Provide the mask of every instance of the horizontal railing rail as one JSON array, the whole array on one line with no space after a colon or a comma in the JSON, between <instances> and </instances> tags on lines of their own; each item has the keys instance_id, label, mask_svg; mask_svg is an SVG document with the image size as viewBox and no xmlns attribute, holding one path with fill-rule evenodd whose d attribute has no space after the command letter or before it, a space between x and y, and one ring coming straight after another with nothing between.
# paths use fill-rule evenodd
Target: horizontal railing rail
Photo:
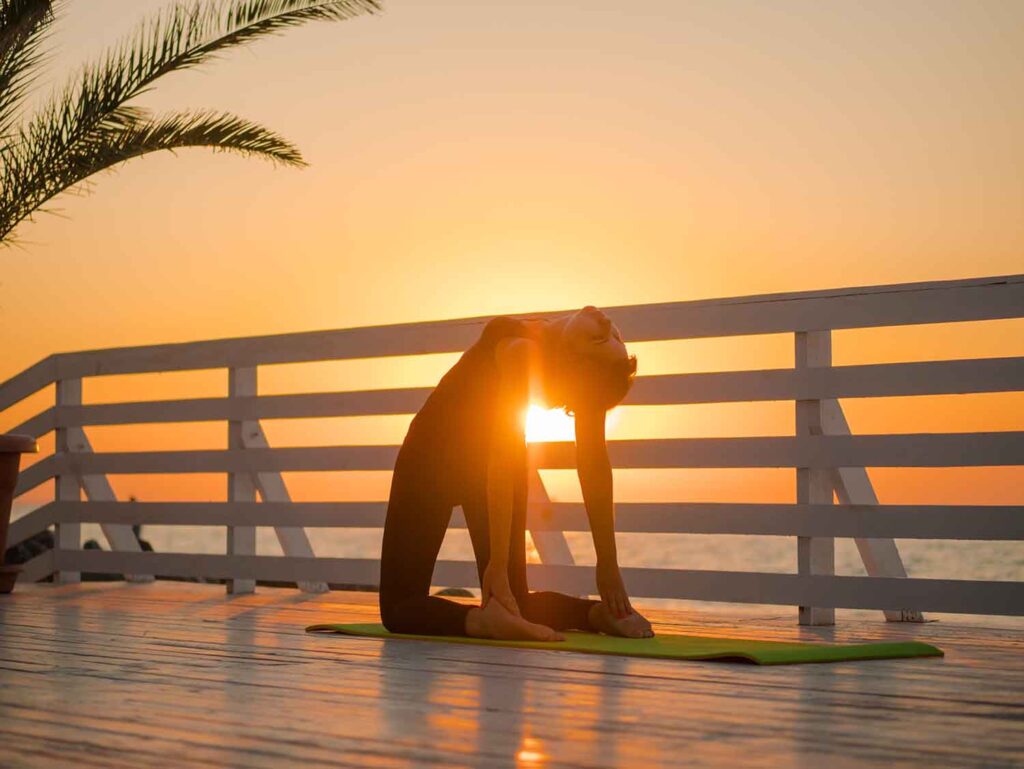
<instances>
[{"instance_id":1,"label":"horizontal railing rail","mask_svg":"<svg viewBox=\"0 0 1024 769\"><path fill-rule=\"evenodd\" d=\"M608 441L608 454L614 468L775 468L1008 466L1024 464L1024 432L1008 431L987 433L721 438L680 438ZM255 449L104 452L72 454L46 459L23 472L18 489L19 494L56 475L71 473L80 475L178 473L356 471L389 470L394 466L398 445L343 445ZM575 467L575 445L566 441L532 444L529 452L538 469L571 469Z\"/></svg>"},{"instance_id":2,"label":"horizontal railing rail","mask_svg":"<svg viewBox=\"0 0 1024 769\"><path fill-rule=\"evenodd\" d=\"M45 387L53 384L57 380L56 367L56 356L50 356L4 382L0 384L0 412L37 392Z\"/></svg>"},{"instance_id":3,"label":"horizontal railing rail","mask_svg":"<svg viewBox=\"0 0 1024 769\"><path fill-rule=\"evenodd\" d=\"M794 334L797 363L791 368L640 376L623 405L636 406L793 401L798 415L795 435L716 438L671 438L609 441L609 456L615 468L796 468L797 504L618 503L616 529L628 533L748 534L798 537L799 575L628 569L628 582L635 595L831 607L808 610L807 621L828 623L832 606L885 609L889 618L920 619L920 610L1024 614L1024 597L1019 583L907 579L894 539L1024 540L1024 505L879 505L864 467L1003 467L1024 465L1024 431L851 435L837 399L1024 392L1024 356L831 366L831 330L1024 318L1024 276L1002 277L621 307L608 310L631 342L759 334ZM55 431L57 451L23 469L15 494L23 495L53 481L56 499L11 524L10 543L15 545L53 525L59 548L27 563L23 579L74 578L79 571L226 579L239 591L256 580L297 581L309 589L328 584L377 583L374 562L314 558L304 528L381 528L384 502L293 502L281 473L392 470L398 446L364 445L269 447L260 420L415 414L432 389L420 387L257 395L256 367L278 364L460 352L475 340L488 317L55 354L0 385L0 413L48 386L56 385L57 401L13 430L39 438ZM86 377L182 371L226 368L232 375L226 396L83 404L80 383ZM531 568L546 587L592 593L592 576L574 565L561 533L590 529L583 505L548 501L541 482L527 517L544 564ZM224 421L232 432L227 450L93 452L83 427ZM223 503L118 502L107 475L225 473L232 497ZM129 525L227 526L230 552L223 556L140 552ZM833 577L832 539L854 537L871 577ZM531 463L540 470L575 467L575 447L569 442L531 444ZM439 563L434 581L452 586L477 584L473 563ZM257 525L275 528L285 556L256 556L253 536ZM101 524L114 552L80 551L80 525ZM457 511L451 525L466 525Z\"/></svg>"},{"instance_id":4,"label":"horizontal railing rail","mask_svg":"<svg viewBox=\"0 0 1024 769\"><path fill-rule=\"evenodd\" d=\"M999 277L684 302L619 307L606 309L631 342L846 329L1019 318L1024 306L1024 275ZM477 318L171 344L68 353L53 355L0 387L0 409L56 380L96 376L225 368L344 359L459 352L471 344L490 315ZM520 317L550 318L565 312L524 313ZM37 376L42 383L30 390Z\"/></svg>"},{"instance_id":5,"label":"horizontal railing rail","mask_svg":"<svg viewBox=\"0 0 1024 769\"><path fill-rule=\"evenodd\" d=\"M616 505L616 530L624 533L746 534L784 536L885 537L903 539L1024 540L1024 506L966 505L807 505L773 503L664 503L620 503ZM383 528L386 502L290 502L286 503L136 502L55 502L44 505L11 524L11 542L19 542L56 523L96 523L197 526L275 526L286 520L289 525L318 528ZM591 529L583 504L551 502L543 514L535 514L529 518L531 529L585 533ZM467 528L461 512L457 507L449 525L457 529Z\"/></svg>"},{"instance_id":6,"label":"horizontal railing rail","mask_svg":"<svg viewBox=\"0 0 1024 769\"><path fill-rule=\"evenodd\" d=\"M819 605L849 608L898 610L907 606L920 606L921 610L957 613L1021 614L1024 601L1024 583L971 580L913 579L890 579L874 577L818 576L756 572L701 571L647 568L623 568L623 577L635 594L653 598L675 598L764 604ZM379 562L374 559L326 558L295 558L276 556L237 556L165 553L114 553L91 550L56 552L54 568L79 571L108 572L122 569L154 572L162 576L187 577L199 574L216 579L261 579L284 582L316 581L375 585L379 583ZM585 594L593 592L593 571L590 567L528 564L528 578L569 594ZM440 560L435 566L434 581L451 586L475 586L479 582L475 563Z\"/></svg>"},{"instance_id":7,"label":"horizontal railing rail","mask_svg":"<svg viewBox=\"0 0 1024 769\"><path fill-rule=\"evenodd\" d=\"M800 370L788 369L640 376L622 405L665 405L873 397L911 396L1024 391L1024 358L997 358L991 359L850 366ZM95 404L51 408L20 425L16 431L40 437L58 424L66 427L104 425L413 414L423 405L432 388L402 388L394 389L240 397L207 398Z\"/></svg>"}]
</instances>

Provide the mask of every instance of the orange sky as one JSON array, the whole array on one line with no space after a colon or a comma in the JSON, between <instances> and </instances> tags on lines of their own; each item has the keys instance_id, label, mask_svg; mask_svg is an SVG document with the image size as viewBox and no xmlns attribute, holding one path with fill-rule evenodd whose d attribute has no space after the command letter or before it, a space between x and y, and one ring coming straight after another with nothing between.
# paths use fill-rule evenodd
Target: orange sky
<instances>
[{"instance_id":1,"label":"orange sky","mask_svg":"<svg viewBox=\"0 0 1024 769\"><path fill-rule=\"evenodd\" d=\"M697 2L420 2L392 0L383 16L304 28L167 81L140 103L160 107L222 108L261 121L298 143L312 166L302 172L200 151L144 159L98 179L92 196L60 198L61 217L47 216L17 231L23 247L0 252L0 321L5 329L0 381L55 351L497 313L1015 273L1024 265L1024 56L1024 4L1015 2L781 3ZM951 330L848 333L836 339L836 362L1024 354L1024 323L1002 322ZM856 431L867 432L1024 428L1022 398L1002 395L846 404ZM791 430L791 406L777 404L624 412L615 429L620 438L659 434L773 434ZM779 338L639 346L641 373L792 365L790 340ZM119 35L163 0L93 0L65 5L53 78ZM404 422L365 424L267 427L273 442L400 440ZM222 426L169 428L159 445L213 445L223 440ZM1019 475L987 470L984 500L1019 503ZM882 500L941 493L902 474ZM774 497L792 494L788 476L743 491ZM395 376L430 385L444 360ZM95 429L97 449L133 442L124 432ZM124 383L96 383L90 397L125 397Z\"/></svg>"}]
</instances>

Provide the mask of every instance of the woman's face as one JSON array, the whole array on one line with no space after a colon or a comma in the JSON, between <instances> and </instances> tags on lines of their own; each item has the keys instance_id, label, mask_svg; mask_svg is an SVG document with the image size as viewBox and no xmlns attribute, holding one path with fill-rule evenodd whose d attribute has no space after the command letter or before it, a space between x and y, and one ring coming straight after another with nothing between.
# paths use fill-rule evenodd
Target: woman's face
<instances>
[{"instance_id":1,"label":"woman's face","mask_svg":"<svg viewBox=\"0 0 1024 769\"><path fill-rule=\"evenodd\" d=\"M586 356L611 362L627 359L628 355L621 334L618 329L604 313L592 306L587 306L571 316L563 331L563 340L573 351Z\"/></svg>"}]
</instances>

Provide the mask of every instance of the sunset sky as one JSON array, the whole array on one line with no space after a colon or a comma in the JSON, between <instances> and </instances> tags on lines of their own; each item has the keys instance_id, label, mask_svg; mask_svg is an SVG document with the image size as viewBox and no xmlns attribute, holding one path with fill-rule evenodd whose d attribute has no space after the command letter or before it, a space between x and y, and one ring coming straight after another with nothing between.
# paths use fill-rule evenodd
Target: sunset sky
<instances>
[{"instance_id":1,"label":"sunset sky","mask_svg":"<svg viewBox=\"0 0 1024 769\"><path fill-rule=\"evenodd\" d=\"M196 150L142 159L97 179L91 195L59 198L59 213L19 228L20 247L0 251L0 318L5 332L0 381L53 352L500 313L1018 273L1024 266L1024 2L605 2L391 2L381 16L305 27L230 54L217 64L169 78L139 103L156 108L219 108L258 120L296 142L311 165L302 171ZM1024 324L1012 320L963 328L838 335L836 362L1024 355ZM850 404L851 421L861 433L1024 428L1024 401L1015 394L964 399L917 399L898 408ZM53 83L165 2L161 0L91 0L66 4L54 46ZM792 365L791 339L779 338L639 347L641 373ZM618 437L650 436L656 423L682 434L771 434L792 429L792 403L696 410L670 419L621 414ZM994 471L982 501L1020 502L1011 471ZM399 442L407 420L399 420L354 431L355 441ZM452 360L429 361L397 384L431 384ZM189 395L222 394L226 377L210 374ZM280 424L272 442L309 442ZM327 420L316 428L319 442L333 442ZM792 494L786 479L767 497ZM905 477L893 494L915 488Z\"/></svg>"}]
</instances>

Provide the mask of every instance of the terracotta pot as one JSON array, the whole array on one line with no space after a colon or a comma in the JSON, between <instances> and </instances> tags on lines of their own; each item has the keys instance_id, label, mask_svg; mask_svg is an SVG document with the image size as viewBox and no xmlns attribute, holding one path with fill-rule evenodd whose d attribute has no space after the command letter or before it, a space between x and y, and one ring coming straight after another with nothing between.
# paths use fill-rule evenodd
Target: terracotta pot
<instances>
[{"instance_id":1,"label":"terracotta pot","mask_svg":"<svg viewBox=\"0 0 1024 769\"><path fill-rule=\"evenodd\" d=\"M12 504L19 471L21 453L35 453L38 449L35 440L28 435L0 435L0 594L10 593L14 586L20 567L2 565L3 555L7 548L7 538Z\"/></svg>"}]
</instances>

